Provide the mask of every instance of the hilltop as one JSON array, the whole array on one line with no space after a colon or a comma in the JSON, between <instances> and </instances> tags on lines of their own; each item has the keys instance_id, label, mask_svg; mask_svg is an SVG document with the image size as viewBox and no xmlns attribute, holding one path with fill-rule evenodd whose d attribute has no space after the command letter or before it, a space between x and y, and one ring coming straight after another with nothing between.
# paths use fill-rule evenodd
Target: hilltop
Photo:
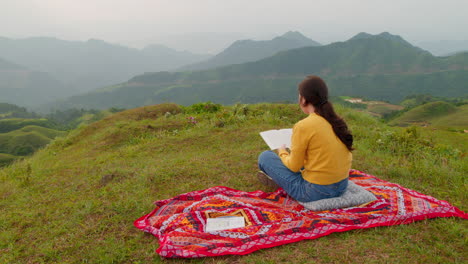
<instances>
[{"instance_id":1,"label":"hilltop","mask_svg":"<svg viewBox=\"0 0 468 264\"><path fill-rule=\"evenodd\" d=\"M297 105L277 104L239 105L227 107L209 103L201 103L188 107L172 104L152 105L124 111L72 131L64 138L60 138L31 157L0 170L1 216L0 262L58 262L62 263L93 262L164 263L154 251L157 246L156 238L143 234L131 225L134 220L154 208L153 201L172 197L178 194L220 185L247 191L264 189L256 179L258 154L267 148L257 132L269 129L289 127L303 117ZM467 135L462 133L430 131L419 128L393 128L364 113L337 106L338 111L348 123L355 137L355 146L353 167L451 203L466 211L466 189L464 184L467 144ZM254 263L267 262L278 263L311 262L357 262L364 263L384 260L409 263L417 259L422 262L464 262L466 223L460 219L445 218L419 222L407 225L337 233L323 238L262 250L246 256L232 256L195 260L210 263ZM187 260L172 260L178 264ZM399 243L388 243L390 238Z\"/></svg>"},{"instance_id":2,"label":"hilltop","mask_svg":"<svg viewBox=\"0 0 468 264\"><path fill-rule=\"evenodd\" d=\"M344 42L338 42L323 46L299 48L280 52L275 55L258 61L222 67L210 70L190 72L165 72L149 73L136 76L124 83L96 90L86 94L72 97L58 104L61 107L73 107L98 108L115 106L129 108L150 104L169 102L188 105L201 101L211 101L224 104L271 102L296 102L297 84L308 74L318 74L327 81L332 95L341 96L347 95L387 101L395 103L412 94L428 93L434 95L453 97L465 95L468 81L468 56L464 53L448 57L435 57L428 52L413 46L398 36L387 33L371 36L361 34Z\"/></svg>"}]
</instances>

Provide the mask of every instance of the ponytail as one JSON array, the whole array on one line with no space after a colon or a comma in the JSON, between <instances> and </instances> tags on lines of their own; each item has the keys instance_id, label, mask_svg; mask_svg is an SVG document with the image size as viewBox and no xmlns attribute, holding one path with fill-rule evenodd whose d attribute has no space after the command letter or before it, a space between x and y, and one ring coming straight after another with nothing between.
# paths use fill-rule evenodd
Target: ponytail
<instances>
[{"instance_id":1,"label":"ponytail","mask_svg":"<svg viewBox=\"0 0 468 264\"><path fill-rule=\"evenodd\" d=\"M316 110L316 113L326 119L331 125L336 136L341 140L350 151L354 150L353 146L353 136L349 130L347 125L343 119L336 114L332 105L330 102L327 102L322 105L314 106Z\"/></svg>"},{"instance_id":2,"label":"ponytail","mask_svg":"<svg viewBox=\"0 0 468 264\"><path fill-rule=\"evenodd\" d=\"M347 125L343 119L336 114L333 107L332 103L328 101L328 89L324 81L320 77L316 76L309 76L299 84L299 93L305 100L304 105L311 104L314 106L316 114L321 116L329 122L332 127L335 134L343 143L347 148L350 151L354 150L353 146L353 136L349 130Z\"/></svg>"}]
</instances>

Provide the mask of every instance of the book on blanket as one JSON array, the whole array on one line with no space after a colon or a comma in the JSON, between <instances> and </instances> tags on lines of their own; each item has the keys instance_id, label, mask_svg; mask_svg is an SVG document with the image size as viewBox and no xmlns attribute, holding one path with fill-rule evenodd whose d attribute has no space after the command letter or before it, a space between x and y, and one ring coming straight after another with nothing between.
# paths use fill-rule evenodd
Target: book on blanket
<instances>
[{"instance_id":1,"label":"book on blanket","mask_svg":"<svg viewBox=\"0 0 468 264\"><path fill-rule=\"evenodd\" d=\"M263 139L270 148L271 150L278 149L284 144L285 144L287 148L291 148L291 142L292 130L293 129L290 128L286 129L271 130L260 132L260 134Z\"/></svg>"},{"instance_id":2,"label":"book on blanket","mask_svg":"<svg viewBox=\"0 0 468 264\"><path fill-rule=\"evenodd\" d=\"M222 217L212 218L208 218L207 221L205 232L224 230L228 229L245 227L245 222L244 217L234 216L224 216Z\"/></svg>"}]
</instances>

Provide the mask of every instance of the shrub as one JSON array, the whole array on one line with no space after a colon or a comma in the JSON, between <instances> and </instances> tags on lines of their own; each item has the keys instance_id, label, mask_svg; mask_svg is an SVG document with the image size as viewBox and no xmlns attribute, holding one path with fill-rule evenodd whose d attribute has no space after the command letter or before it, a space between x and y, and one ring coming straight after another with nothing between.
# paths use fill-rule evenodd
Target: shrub
<instances>
[{"instance_id":1,"label":"shrub","mask_svg":"<svg viewBox=\"0 0 468 264\"><path fill-rule=\"evenodd\" d=\"M186 108L186 112L189 113L194 113L198 114L203 113L213 113L217 112L222 109L220 108L223 107L219 104L217 104L210 102L202 102L204 103L200 103L194 104Z\"/></svg>"}]
</instances>

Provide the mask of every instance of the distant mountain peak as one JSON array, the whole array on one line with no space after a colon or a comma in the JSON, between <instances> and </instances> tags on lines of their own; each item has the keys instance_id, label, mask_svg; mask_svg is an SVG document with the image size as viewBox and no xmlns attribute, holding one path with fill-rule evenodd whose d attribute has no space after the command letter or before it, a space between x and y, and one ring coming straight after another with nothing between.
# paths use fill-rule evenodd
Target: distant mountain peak
<instances>
[{"instance_id":1,"label":"distant mountain peak","mask_svg":"<svg viewBox=\"0 0 468 264\"><path fill-rule=\"evenodd\" d=\"M357 34L348 40L361 39L365 39L374 37L374 35L364 32L361 32Z\"/></svg>"},{"instance_id":2,"label":"distant mountain peak","mask_svg":"<svg viewBox=\"0 0 468 264\"><path fill-rule=\"evenodd\" d=\"M391 34L388 32L383 32L379 34L376 36L388 39L395 40L403 42L407 42L407 41L403 39L400 35L395 35Z\"/></svg>"},{"instance_id":3,"label":"distant mountain peak","mask_svg":"<svg viewBox=\"0 0 468 264\"><path fill-rule=\"evenodd\" d=\"M289 31L270 40L254 40L250 39L238 40L233 43L220 53L205 61L183 67L178 70L198 70L214 68L234 64L239 64L247 62L252 62L272 56L277 53L283 51L305 47L314 46L321 46L321 44L313 40L308 38L299 32L297 31Z\"/></svg>"},{"instance_id":4,"label":"distant mountain peak","mask_svg":"<svg viewBox=\"0 0 468 264\"><path fill-rule=\"evenodd\" d=\"M321 44L307 37L298 31L289 31L280 36L273 38L272 41L277 41L286 39L291 41L291 40L299 43L303 43L307 46L321 46Z\"/></svg>"},{"instance_id":5,"label":"distant mountain peak","mask_svg":"<svg viewBox=\"0 0 468 264\"><path fill-rule=\"evenodd\" d=\"M373 35L365 32L361 32L356 35L348 40L348 41L352 41L362 39L383 39L401 43L402 44L411 47L413 47L421 51L428 52L426 51L413 45L409 42L404 39L400 36L398 35L394 35L388 32L383 32L379 34Z\"/></svg>"},{"instance_id":6,"label":"distant mountain peak","mask_svg":"<svg viewBox=\"0 0 468 264\"><path fill-rule=\"evenodd\" d=\"M281 37L289 39L304 40L304 39L311 40L308 38L298 31L289 31L281 35Z\"/></svg>"},{"instance_id":7,"label":"distant mountain peak","mask_svg":"<svg viewBox=\"0 0 468 264\"><path fill-rule=\"evenodd\" d=\"M409 43L400 36L398 35L394 35L388 32L383 32L379 34L373 35L365 32L361 32L359 33L350 39L350 40L361 39L379 38L383 38L391 40L394 40L402 42Z\"/></svg>"}]
</instances>

